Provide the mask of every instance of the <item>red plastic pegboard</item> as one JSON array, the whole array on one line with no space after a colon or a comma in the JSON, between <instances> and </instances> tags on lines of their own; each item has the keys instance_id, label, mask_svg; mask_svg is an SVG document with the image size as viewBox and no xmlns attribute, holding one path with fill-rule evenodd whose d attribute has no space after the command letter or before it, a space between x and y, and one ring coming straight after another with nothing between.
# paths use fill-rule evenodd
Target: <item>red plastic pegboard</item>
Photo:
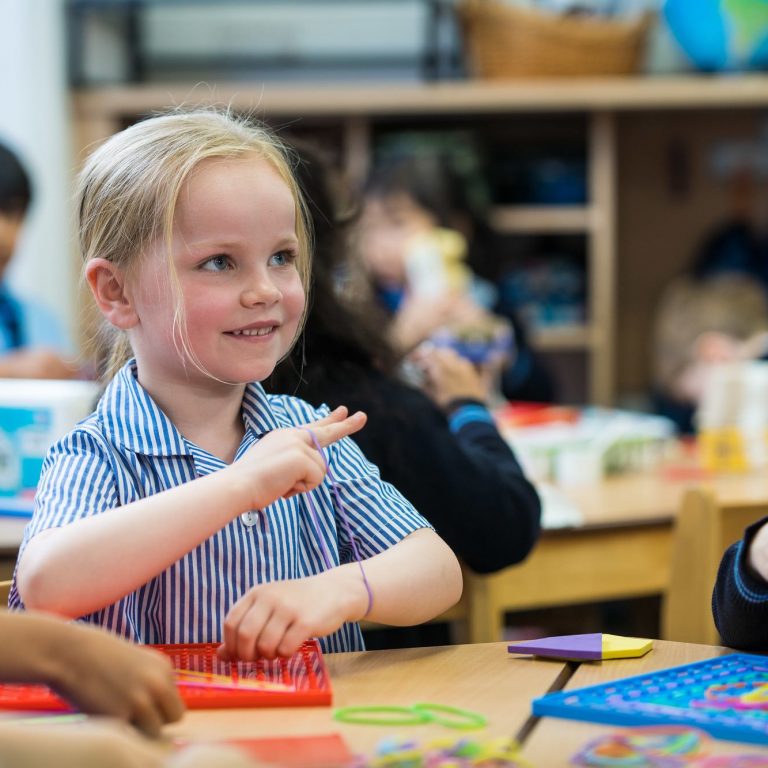
<instances>
[{"instance_id":1,"label":"red plastic pegboard","mask_svg":"<svg viewBox=\"0 0 768 768\"><path fill-rule=\"evenodd\" d=\"M253 662L222 662L216 655L217 644L189 644L152 646L169 656L175 669L227 676L235 685L239 680L247 682L264 681L280 683L292 686L292 691L260 691L247 688L222 690L214 688L180 686L180 693L187 707L191 709L304 706L326 706L331 704L332 696L330 680L318 642L310 639L292 657L269 660L260 658ZM0 710L70 711L72 707L48 688L42 685L0 684Z\"/></svg>"}]
</instances>

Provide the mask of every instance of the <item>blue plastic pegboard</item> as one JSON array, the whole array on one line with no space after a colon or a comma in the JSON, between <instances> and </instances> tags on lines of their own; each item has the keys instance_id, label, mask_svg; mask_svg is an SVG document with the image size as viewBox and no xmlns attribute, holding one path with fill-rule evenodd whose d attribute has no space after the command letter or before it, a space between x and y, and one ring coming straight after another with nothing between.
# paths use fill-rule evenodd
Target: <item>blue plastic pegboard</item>
<instances>
[{"instance_id":1,"label":"blue plastic pegboard","mask_svg":"<svg viewBox=\"0 0 768 768\"><path fill-rule=\"evenodd\" d=\"M768 657L746 654L731 654L725 656L587 687L545 695L533 701L533 714L625 726L678 724L697 727L717 738L768 745Z\"/></svg>"}]
</instances>

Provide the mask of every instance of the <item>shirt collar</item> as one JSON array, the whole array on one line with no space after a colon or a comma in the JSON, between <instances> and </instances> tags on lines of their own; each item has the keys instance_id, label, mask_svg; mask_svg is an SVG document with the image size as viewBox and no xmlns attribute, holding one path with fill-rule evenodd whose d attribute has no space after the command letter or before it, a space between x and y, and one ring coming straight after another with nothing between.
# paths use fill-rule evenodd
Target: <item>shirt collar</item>
<instances>
[{"instance_id":1,"label":"shirt collar","mask_svg":"<svg viewBox=\"0 0 768 768\"><path fill-rule=\"evenodd\" d=\"M271 431L287 425L280 422L272 406L270 399L259 382L252 382L246 385L242 406L242 412L245 424L258 438Z\"/></svg>"},{"instance_id":2,"label":"shirt collar","mask_svg":"<svg viewBox=\"0 0 768 768\"><path fill-rule=\"evenodd\" d=\"M97 407L97 413L111 442L135 453L152 456L192 456L190 445L167 416L158 406L136 378L136 362L132 359L123 366L107 387ZM258 437L281 426L272 408L268 397L259 383L255 382L246 385L242 408L245 426Z\"/></svg>"}]
</instances>

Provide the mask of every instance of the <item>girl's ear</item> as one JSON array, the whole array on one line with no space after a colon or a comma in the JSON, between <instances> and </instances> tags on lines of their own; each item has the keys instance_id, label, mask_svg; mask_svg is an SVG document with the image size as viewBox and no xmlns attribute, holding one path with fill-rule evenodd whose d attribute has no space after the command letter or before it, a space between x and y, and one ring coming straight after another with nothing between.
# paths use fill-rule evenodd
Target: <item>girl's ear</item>
<instances>
[{"instance_id":1,"label":"girl's ear","mask_svg":"<svg viewBox=\"0 0 768 768\"><path fill-rule=\"evenodd\" d=\"M138 324L138 318L126 289L126 277L124 271L108 260L101 258L94 258L88 262L85 268L85 275L95 300L103 316L114 326L122 330L127 330Z\"/></svg>"}]
</instances>

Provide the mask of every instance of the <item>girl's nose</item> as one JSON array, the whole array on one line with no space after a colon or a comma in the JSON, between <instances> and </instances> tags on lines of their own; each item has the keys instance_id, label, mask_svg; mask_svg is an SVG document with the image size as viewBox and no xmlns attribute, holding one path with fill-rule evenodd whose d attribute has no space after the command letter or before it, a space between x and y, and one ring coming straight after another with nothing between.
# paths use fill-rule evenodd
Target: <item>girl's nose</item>
<instances>
[{"instance_id":1,"label":"girl's nose","mask_svg":"<svg viewBox=\"0 0 768 768\"><path fill-rule=\"evenodd\" d=\"M241 294L241 301L243 305L249 307L261 304L270 305L279 301L282 297L282 293L274 282L267 277L260 277L250 280L248 285L244 288Z\"/></svg>"}]
</instances>

